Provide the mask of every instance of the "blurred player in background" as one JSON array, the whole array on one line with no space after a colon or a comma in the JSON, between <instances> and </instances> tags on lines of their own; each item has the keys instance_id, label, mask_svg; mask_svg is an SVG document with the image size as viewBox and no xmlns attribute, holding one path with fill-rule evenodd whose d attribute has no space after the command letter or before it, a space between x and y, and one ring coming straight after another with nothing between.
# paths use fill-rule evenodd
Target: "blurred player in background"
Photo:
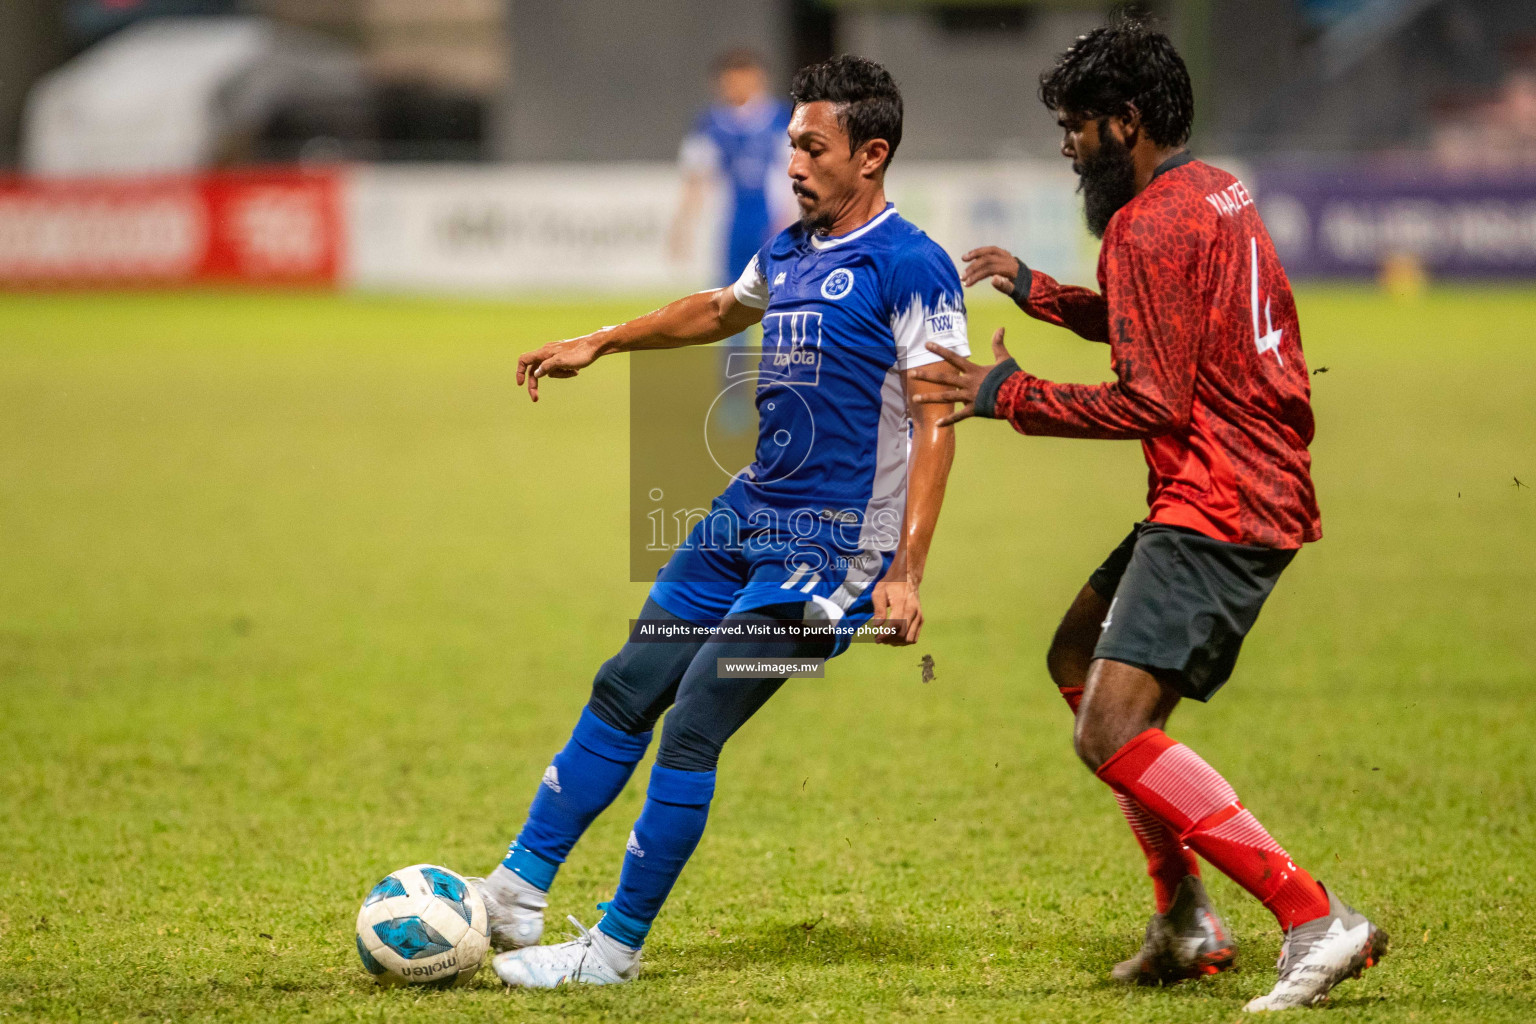
<instances>
[{"instance_id":1,"label":"blurred player in background","mask_svg":"<svg viewBox=\"0 0 1536 1024\"><path fill-rule=\"evenodd\" d=\"M1041 79L1040 97L1066 132L1062 151L1080 177L1089 227L1102 241L1098 291L1061 285L994 246L967 253L966 284L989 280L1030 315L1110 346L1116 381L1097 385L1058 384L1022 372L995 335L996 366L981 367L945 351L949 365L918 371L917 377L952 388L918 400L967 403L951 419L978 415L1008 420L1023 434L1141 441L1150 472L1150 514L1091 576L1065 615L1047 657L1051 675L1076 716L1075 747L1081 759L1112 789L1146 856L1157 902L1141 951L1112 972L1119 981L1164 984L1232 967L1235 946L1200 885L1197 852L1273 911L1285 934L1276 987L1247 1005L1250 1012L1314 1005L1342 980L1376 963L1388 936L1297 866L1211 766L1162 730L1182 697L1206 701L1224 684L1269 593L1302 544L1322 536L1307 451L1314 427L1295 303L1271 241L1244 186L1230 174L1196 160L1184 149L1194 115L1191 84L1184 64L1166 37L1133 18L1122 17L1078 40Z\"/></svg>"},{"instance_id":2,"label":"blurred player in background","mask_svg":"<svg viewBox=\"0 0 1536 1024\"><path fill-rule=\"evenodd\" d=\"M716 281L723 286L734 281L758 250L797 215L791 194L784 185L788 151L785 140L791 112L789 104L770 94L764 61L751 49L736 48L719 55L714 64L715 102L702 112L680 149L679 164L683 179L683 193L671 234L672 257L683 262L691 253L706 195L712 185L722 186L726 194L722 255L724 261ZM734 430L749 429L755 418L748 402L740 401L741 388L724 393L721 425ZM747 342L746 331L731 338L721 355L723 375L728 372L731 351L739 351Z\"/></svg>"},{"instance_id":3,"label":"blurred player in background","mask_svg":"<svg viewBox=\"0 0 1536 1024\"><path fill-rule=\"evenodd\" d=\"M740 47L723 53L714 64L716 101L702 113L680 148L679 163L684 182L682 197L672 231L671 248L679 259L690 255L705 197L712 184L719 182L728 190L721 284L731 283L761 246L797 215L783 182L788 153L785 141L791 110L789 104L769 93L766 69L756 53Z\"/></svg>"},{"instance_id":4,"label":"blurred player in background","mask_svg":"<svg viewBox=\"0 0 1536 1024\"><path fill-rule=\"evenodd\" d=\"M752 631L807 619L840 624L845 630L875 617L903 624L893 643L915 642L923 623L918 591L953 455L953 432L937 425L949 408L912 402L932 385L907 385L914 367L937 361L927 346L969 354L961 281L948 255L886 202L883 176L903 134L901 94L884 67L846 56L797 74L788 171L801 219L748 257L735 284L690 296L622 325L521 355L517 375L536 401L545 377L572 377L604 354L711 343L762 322L765 342L755 397L760 420L755 461L739 473L658 575L639 622L703 625L703 635L667 643L647 642L639 631L601 668L570 740L546 770L523 827L502 864L479 885L489 911L496 973L508 986L551 987L568 982L613 984L636 977L641 944L704 830L723 744L782 686L784 679L722 676L718 658L826 658L841 652L849 638L759 639ZM547 892L566 856L593 819L620 793L644 754L661 713L667 712L642 811L631 832L616 893L596 927L570 942L539 946Z\"/></svg>"}]
</instances>

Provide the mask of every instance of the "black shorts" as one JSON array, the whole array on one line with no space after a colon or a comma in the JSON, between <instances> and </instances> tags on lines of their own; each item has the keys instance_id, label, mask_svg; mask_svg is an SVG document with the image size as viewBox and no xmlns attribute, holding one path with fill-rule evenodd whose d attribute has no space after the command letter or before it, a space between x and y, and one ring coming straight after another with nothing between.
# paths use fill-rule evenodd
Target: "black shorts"
<instances>
[{"instance_id":1,"label":"black shorts","mask_svg":"<svg viewBox=\"0 0 1536 1024\"><path fill-rule=\"evenodd\" d=\"M1090 577L1089 586L1111 604L1094 651L1094 657L1124 662L1150 671L1171 683L1182 695L1206 702L1230 677L1243 642L1282 572L1297 552L1223 542L1182 527L1142 521Z\"/></svg>"}]
</instances>

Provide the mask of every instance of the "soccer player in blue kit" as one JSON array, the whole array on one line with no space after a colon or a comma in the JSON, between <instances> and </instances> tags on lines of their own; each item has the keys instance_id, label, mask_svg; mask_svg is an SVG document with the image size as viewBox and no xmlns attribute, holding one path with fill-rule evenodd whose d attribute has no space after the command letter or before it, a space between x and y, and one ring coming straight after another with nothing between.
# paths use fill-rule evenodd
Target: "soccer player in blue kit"
<instances>
[{"instance_id":1,"label":"soccer player in blue kit","mask_svg":"<svg viewBox=\"0 0 1536 1024\"><path fill-rule=\"evenodd\" d=\"M501 866L476 883L489 911L495 972L506 985L544 988L566 983L614 984L634 979L649 929L704 831L722 745L785 681L718 675L718 658L828 658L844 650L850 629L873 618L902 625L890 643L913 643L923 624L918 591L953 455L953 433L937 424L949 407L915 402L932 387L910 377L913 368L939 360L927 344L968 354L963 293L949 256L884 200L884 173L902 134L902 97L887 70L872 61L847 56L803 69L794 78L788 176L802 217L754 254L734 285L686 297L620 326L544 346L519 358L518 380L537 401L541 379L571 377L607 353L707 344L762 322L765 338L756 396L760 422L754 462L737 475L658 575L639 621L703 625L706 635L667 644L638 640L636 633L601 669L569 741L545 771L524 824ZM630 835L615 895L595 927L569 942L539 946L547 893L565 857L593 819L622 791L669 705L642 810ZM756 637L752 628L809 621L838 624L837 636Z\"/></svg>"},{"instance_id":2,"label":"soccer player in blue kit","mask_svg":"<svg viewBox=\"0 0 1536 1024\"><path fill-rule=\"evenodd\" d=\"M717 101L704 110L679 150L679 166L684 178L683 196L673 231L672 247L676 253L684 253L710 179L717 178L728 190L722 285L732 283L756 253L793 215L789 202L776 200L783 187L786 158L784 140L791 113L790 105L768 93L766 72L760 58L750 50L736 49L722 54L714 64Z\"/></svg>"},{"instance_id":3,"label":"soccer player in blue kit","mask_svg":"<svg viewBox=\"0 0 1536 1024\"><path fill-rule=\"evenodd\" d=\"M683 197L673 226L671 246L674 257L685 258L709 183L717 180L726 189L723 265L716 282L729 286L765 243L795 217L793 198L784 185L788 151L783 143L791 114L790 105L768 92L766 71L760 56L743 47L723 53L714 64L717 101L704 110L679 150L679 166L684 178ZM732 388L721 393L720 426L734 434L743 434L757 424L747 389ZM722 383L729 382L733 360L739 359L749 340L746 331L727 339L720 352Z\"/></svg>"}]
</instances>

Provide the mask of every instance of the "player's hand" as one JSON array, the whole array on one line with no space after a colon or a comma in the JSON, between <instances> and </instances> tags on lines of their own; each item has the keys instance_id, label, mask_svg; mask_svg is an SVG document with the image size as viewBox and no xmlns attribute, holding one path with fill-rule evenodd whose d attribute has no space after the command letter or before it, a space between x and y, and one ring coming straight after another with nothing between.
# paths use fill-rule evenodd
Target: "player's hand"
<instances>
[{"instance_id":1,"label":"player's hand","mask_svg":"<svg viewBox=\"0 0 1536 1024\"><path fill-rule=\"evenodd\" d=\"M989 277L994 288L1005 294L1012 294L1019 271L1019 261L1008 251L996 246L987 246L968 251L961 256L966 265L961 276L964 286L970 287Z\"/></svg>"},{"instance_id":2,"label":"player's hand","mask_svg":"<svg viewBox=\"0 0 1536 1024\"><path fill-rule=\"evenodd\" d=\"M535 402L539 400L538 385L539 379L546 376L561 378L573 377L597 358L598 346L592 335L579 338L549 343L538 349L519 356L516 381L519 386L526 385L531 399Z\"/></svg>"},{"instance_id":3,"label":"player's hand","mask_svg":"<svg viewBox=\"0 0 1536 1024\"><path fill-rule=\"evenodd\" d=\"M904 628L900 633L887 637L882 636L878 642L895 646L903 646L913 644L918 640L923 623L923 618L917 584L912 582L883 580L876 584L872 597L874 608L874 619L903 623Z\"/></svg>"},{"instance_id":4,"label":"player's hand","mask_svg":"<svg viewBox=\"0 0 1536 1024\"><path fill-rule=\"evenodd\" d=\"M960 407L940 421L939 426L946 426L975 415L975 402L982 383L995 365L978 365L946 348L930 341L926 348L945 359L943 363L934 363L909 371L911 377L948 387L946 391L918 393L912 397L917 404L959 403ZM995 359L999 363L1012 358L1004 345L1005 328L998 328L993 337L992 348Z\"/></svg>"}]
</instances>

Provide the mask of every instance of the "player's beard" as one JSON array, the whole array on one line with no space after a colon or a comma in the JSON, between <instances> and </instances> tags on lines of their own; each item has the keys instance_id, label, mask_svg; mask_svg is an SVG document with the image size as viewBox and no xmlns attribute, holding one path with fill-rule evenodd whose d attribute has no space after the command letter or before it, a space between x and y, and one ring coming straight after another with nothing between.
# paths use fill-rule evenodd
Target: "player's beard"
<instances>
[{"instance_id":1,"label":"player's beard","mask_svg":"<svg viewBox=\"0 0 1536 1024\"><path fill-rule=\"evenodd\" d=\"M794 190L797 197L803 196L811 200L813 205L807 208L801 207L799 218L801 224L806 231L813 234L830 230L835 220L834 212L827 206L818 204L819 197L816 192L796 186Z\"/></svg>"},{"instance_id":2,"label":"player's beard","mask_svg":"<svg viewBox=\"0 0 1536 1024\"><path fill-rule=\"evenodd\" d=\"M829 233L835 221L831 214L823 211L813 211L802 214L800 221L807 234L824 234Z\"/></svg>"},{"instance_id":3,"label":"player's beard","mask_svg":"<svg viewBox=\"0 0 1536 1024\"><path fill-rule=\"evenodd\" d=\"M1135 166L1129 149L1123 142L1107 132L1107 125L1101 121L1099 150L1092 158L1083 160L1078 170L1080 181L1079 189L1084 195L1085 216L1089 229L1095 237L1102 238L1113 215L1135 196Z\"/></svg>"}]
</instances>

